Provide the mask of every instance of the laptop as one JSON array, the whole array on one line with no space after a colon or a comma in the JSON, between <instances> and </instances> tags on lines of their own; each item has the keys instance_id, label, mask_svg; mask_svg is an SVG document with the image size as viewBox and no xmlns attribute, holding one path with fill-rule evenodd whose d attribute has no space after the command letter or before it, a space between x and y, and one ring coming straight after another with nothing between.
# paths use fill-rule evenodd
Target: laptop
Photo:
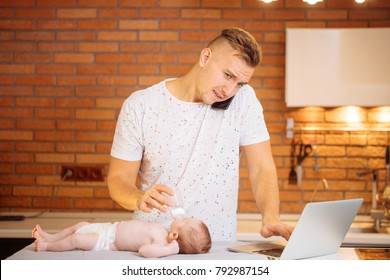
<instances>
[{"instance_id":1,"label":"laptop","mask_svg":"<svg viewBox=\"0 0 390 280\"><path fill-rule=\"evenodd\" d=\"M264 255L271 259L279 259L286 260L301 259L326 255L335 254L340 247L363 201L362 197L357 199L342 200L308 203L305 207L300 217L288 242L284 240L273 242L261 242L233 246L226 248L230 251Z\"/></svg>"}]
</instances>

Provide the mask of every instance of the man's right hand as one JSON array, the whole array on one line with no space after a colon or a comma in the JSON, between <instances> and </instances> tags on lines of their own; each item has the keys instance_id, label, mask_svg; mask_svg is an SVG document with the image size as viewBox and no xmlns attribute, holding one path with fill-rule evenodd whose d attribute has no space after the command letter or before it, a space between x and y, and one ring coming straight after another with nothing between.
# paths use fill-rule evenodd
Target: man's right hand
<instances>
[{"instance_id":1,"label":"man's right hand","mask_svg":"<svg viewBox=\"0 0 390 280\"><path fill-rule=\"evenodd\" d=\"M167 207L171 206L170 199L166 197L163 193L165 193L171 196L174 195L174 191L170 187L163 185L154 185L148 189L141 194L137 201L137 205L140 210L149 213L154 209L156 209L163 212L167 212Z\"/></svg>"}]
</instances>

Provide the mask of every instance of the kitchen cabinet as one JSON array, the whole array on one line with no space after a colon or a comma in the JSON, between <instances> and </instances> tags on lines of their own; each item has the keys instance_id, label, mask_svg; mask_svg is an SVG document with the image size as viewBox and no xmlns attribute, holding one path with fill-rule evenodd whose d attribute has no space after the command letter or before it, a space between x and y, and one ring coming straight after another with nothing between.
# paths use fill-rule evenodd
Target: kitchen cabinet
<instances>
[{"instance_id":1,"label":"kitchen cabinet","mask_svg":"<svg viewBox=\"0 0 390 280\"><path fill-rule=\"evenodd\" d=\"M329 28L325 29L319 28L288 28L286 39L286 85L285 100L288 107L318 106L329 107L352 105L367 107L390 105L390 28L353 28L335 29Z\"/></svg>"}]
</instances>

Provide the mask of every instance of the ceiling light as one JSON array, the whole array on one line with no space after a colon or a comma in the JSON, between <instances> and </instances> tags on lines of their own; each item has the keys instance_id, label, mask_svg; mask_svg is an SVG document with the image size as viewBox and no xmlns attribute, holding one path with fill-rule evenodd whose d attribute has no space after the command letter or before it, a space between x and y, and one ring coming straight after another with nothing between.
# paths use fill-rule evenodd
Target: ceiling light
<instances>
[{"instance_id":1,"label":"ceiling light","mask_svg":"<svg viewBox=\"0 0 390 280\"><path fill-rule=\"evenodd\" d=\"M303 0L303 2L307 2L309 4L313 5L319 2L323 2L323 0Z\"/></svg>"},{"instance_id":2,"label":"ceiling light","mask_svg":"<svg viewBox=\"0 0 390 280\"><path fill-rule=\"evenodd\" d=\"M276 0L261 0L266 3L270 3L274 1L278 1Z\"/></svg>"},{"instance_id":3,"label":"ceiling light","mask_svg":"<svg viewBox=\"0 0 390 280\"><path fill-rule=\"evenodd\" d=\"M360 3L364 3L366 1L364 0L355 0L355 2Z\"/></svg>"}]
</instances>

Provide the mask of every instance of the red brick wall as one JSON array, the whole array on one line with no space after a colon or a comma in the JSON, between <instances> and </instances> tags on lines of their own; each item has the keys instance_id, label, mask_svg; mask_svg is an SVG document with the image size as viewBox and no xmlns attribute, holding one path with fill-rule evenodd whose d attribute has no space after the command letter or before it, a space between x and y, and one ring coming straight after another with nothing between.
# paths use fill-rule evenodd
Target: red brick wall
<instances>
[{"instance_id":1,"label":"red brick wall","mask_svg":"<svg viewBox=\"0 0 390 280\"><path fill-rule=\"evenodd\" d=\"M318 191L316 200L345 198L363 196L366 203L361 212L367 213L370 206L370 177L356 178L356 171L373 166L383 166L384 146L389 141L386 133L363 132L357 133L303 133L302 138L306 141L316 141L318 145L320 170L313 172L313 157L305 161L305 180L301 188L288 184L289 158L289 140L285 136L285 122L287 117L294 117L297 125L308 122L331 124L339 122L340 109L313 108L293 110L286 108L284 101L285 28L290 27L390 27L390 0L368 0L362 5L350 0L328 0L312 6L297 0L282 0L269 4L253 0L158 0L144 1L120 0L0 0L0 211L41 211L51 206L51 211L118 211L123 210L109 198L105 183L62 182L60 172L62 164L102 165L107 169L112 138L116 120L122 101L133 91L167 78L185 73L197 59L201 48L224 27L239 26L249 31L257 38L263 49L264 57L262 65L257 68L251 82L262 101L272 139L274 156L278 169L283 213L297 213L310 198L319 178L326 177L329 181L329 191ZM257 212L243 166L239 208L240 212ZM365 123L377 125L376 110L363 108L360 112Z\"/></svg>"}]
</instances>

